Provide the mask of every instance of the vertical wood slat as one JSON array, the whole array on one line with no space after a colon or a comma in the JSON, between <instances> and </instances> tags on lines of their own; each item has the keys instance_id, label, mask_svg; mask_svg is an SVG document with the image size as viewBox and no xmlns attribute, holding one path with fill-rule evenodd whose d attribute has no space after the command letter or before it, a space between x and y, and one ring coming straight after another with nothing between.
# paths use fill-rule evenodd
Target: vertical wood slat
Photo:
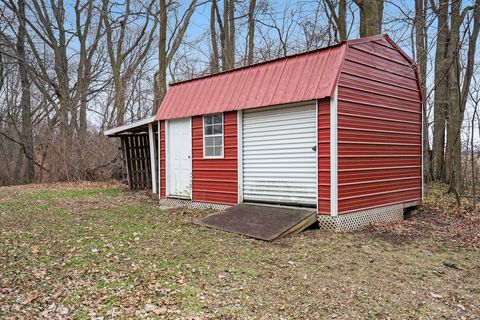
<instances>
[{"instance_id":1,"label":"vertical wood slat","mask_svg":"<svg viewBox=\"0 0 480 320\"><path fill-rule=\"evenodd\" d=\"M148 148L149 150L148 143L148 136L144 135L146 136L142 136L143 144L143 165L144 169L143 173L144 183L146 187L151 188L150 177L150 170L149 159Z\"/></svg>"},{"instance_id":2,"label":"vertical wood slat","mask_svg":"<svg viewBox=\"0 0 480 320\"><path fill-rule=\"evenodd\" d=\"M142 188L143 186L143 168L142 153L141 148L142 150L142 141L141 136L138 136L137 134L136 138L137 142L137 146L136 150L137 154L137 167L138 165L137 174L137 188Z\"/></svg>"},{"instance_id":3,"label":"vertical wood slat","mask_svg":"<svg viewBox=\"0 0 480 320\"><path fill-rule=\"evenodd\" d=\"M145 165L144 145L144 141L143 136L138 136L139 144L139 159L140 169L141 167L139 174L139 183L143 189L145 186L146 188Z\"/></svg>"},{"instance_id":4,"label":"vertical wood slat","mask_svg":"<svg viewBox=\"0 0 480 320\"><path fill-rule=\"evenodd\" d=\"M133 188L132 179L131 157L130 152L130 143L129 139L130 137L126 136L128 137L122 137L122 141L124 146L124 153L127 171L127 177L129 188L131 189Z\"/></svg>"},{"instance_id":5,"label":"vertical wood slat","mask_svg":"<svg viewBox=\"0 0 480 320\"><path fill-rule=\"evenodd\" d=\"M127 177L129 186L131 189L152 188L153 179L152 178L152 165L150 157L150 139L148 134L140 134L127 136L121 138L122 146L122 151L127 169ZM155 145L154 148L154 156L155 166L158 167L157 160L158 162L158 156L155 151ZM154 144L158 143L158 139L153 139ZM158 182L155 186L159 186Z\"/></svg>"},{"instance_id":6,"label":"vertical wood slat","mask_svg":"<svg viewBox=\"0 0 480 320\"><path fill-rule=\"evenodd\" d=\"M134 136L135 140L135 150L134 148L135 155L136 175L136 187L139 188L141 187L140 183L141 181L141 177L140 173L142 169L141 166L141 162L139 161L140 155L139 149L140 147L140 140L138 136L136 135Z\"/></svg>"},{"instance_id":7,"label":"vertical wood slat","mask_svg":"<svg viewBox=\"0 0 480 320\"><path fill-rule=\"evenodd\" d=\"M130 143L130 153L131 157L132 177L132 188L136 188L137 187L136 182L137 178L136 180L137 171L135 151L136 146L135 141L135 136L131 136L129 137Z\"/></svg>"},{"instance_id":8,"label":"vertical wood slat","mask_svg":"<svg viewBox=\"0 0 480 320\"><path fill-rule=\"evenodd\" d=\"M140 143L139 137L135 135L134 137L135 141L135 150L134 148L135 156L136 174L136 182L137 186L135 187L139 188L140 174L139 174L141 170L141 164L138 159L139 159L140 155L139 151Z\"/></svg>"},{"instance_id":9,"label":"vertical wood slat","mask_svg":"<svg viewBox=\"0 0 480 320\"><path fill-rule=\"evenodd\" d=\"M150 153L150 144L149 135L145 135L144 138L145 161L145 175L148 188L149 188L153 191L152 171Z\"/></svg>"}]
</instances>

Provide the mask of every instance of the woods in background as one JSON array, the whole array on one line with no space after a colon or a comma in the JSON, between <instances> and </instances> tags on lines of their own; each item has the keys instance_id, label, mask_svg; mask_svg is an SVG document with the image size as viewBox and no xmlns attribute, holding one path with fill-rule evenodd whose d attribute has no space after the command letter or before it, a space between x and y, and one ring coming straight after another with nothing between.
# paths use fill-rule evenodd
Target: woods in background
<instances>
[{"instance_id":1,"label":"woods in background","mask_svg":"<svg viewBox=\"0 0 480 320\"><path fill-rule=\"evenodd\" d=\"M416 59L422 82L422 93L425 99L424 134L424 174L427 181L440 181L448 183L460 202L465 187L475 186L480 132L478 107L479 99L479 64L477 42L480 25L480 0L416 0L409 2L374 0L301 0L288 2L263 0L151 0L147 1L135 0L116 1L106 0L0 0L0 185L41 181L108 178L116 174L119 165L116 147L101 134L104 129L140 119L156 112L166 92L169 83L207 74L219 72L337 43L344 40L386 32Z\"/></svg>"}]
</instances>

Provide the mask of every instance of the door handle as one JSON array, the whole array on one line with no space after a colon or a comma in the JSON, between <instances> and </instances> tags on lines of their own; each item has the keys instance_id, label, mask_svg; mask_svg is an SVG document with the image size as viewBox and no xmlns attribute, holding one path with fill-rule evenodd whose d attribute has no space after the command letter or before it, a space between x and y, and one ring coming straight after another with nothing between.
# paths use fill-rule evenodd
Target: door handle
<instances>
[{"instance_id":1,"label":"door handle","mask_svg":"<svg viewBox=\"0 0 480 320\"><path fill-rule=\"evenodd\" d=\"M313 150L311 151L316 151L317 150L317 146L316 145L311 148Z\"/></svg>"}]
</instances>

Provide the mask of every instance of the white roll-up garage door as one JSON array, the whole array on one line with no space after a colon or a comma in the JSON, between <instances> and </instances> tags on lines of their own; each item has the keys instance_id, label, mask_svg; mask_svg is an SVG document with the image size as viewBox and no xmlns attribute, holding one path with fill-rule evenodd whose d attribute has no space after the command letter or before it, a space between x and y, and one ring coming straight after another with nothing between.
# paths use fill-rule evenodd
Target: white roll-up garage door
<instances>
[{"instance_id":1,"label":"white roll-up garage door","mask_svg":"<svg viewBox=\"0 0 480 320\"><path fill-rule=\"evenodd\" d=\"M316 118L316 105L310 105L256 109L243 112L242 138L243 142L243 201L250 201L272 203L302 205L316 205L317 201Z\"/></svg>"}]
</instances>

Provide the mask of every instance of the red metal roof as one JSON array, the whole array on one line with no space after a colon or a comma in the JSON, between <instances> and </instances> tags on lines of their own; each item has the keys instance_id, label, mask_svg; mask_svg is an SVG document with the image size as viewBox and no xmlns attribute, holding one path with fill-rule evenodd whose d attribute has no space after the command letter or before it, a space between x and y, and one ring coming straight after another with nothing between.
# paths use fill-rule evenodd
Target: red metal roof
<instances>
[{"instance_id":1,"label":"red metal roof","mask_svg":"<svg viewBox=\"0 0 480 320\"><path fill-rule=\"evenodd\" d=\"M198 78L174 84L169 89L156 115L155 120L170 119L221 112L238 110L324 98L332 95L337 83L347 44L346 42L326 48L278 59L208 76Z\"/></svg>"}]
</instances>

